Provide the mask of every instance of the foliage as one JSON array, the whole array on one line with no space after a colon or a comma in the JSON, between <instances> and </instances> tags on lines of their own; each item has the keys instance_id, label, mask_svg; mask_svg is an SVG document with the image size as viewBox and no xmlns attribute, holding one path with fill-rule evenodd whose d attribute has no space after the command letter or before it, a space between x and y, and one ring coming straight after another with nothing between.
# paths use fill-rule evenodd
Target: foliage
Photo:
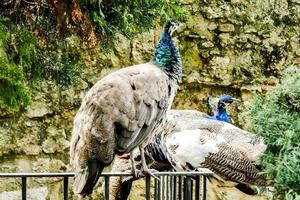
<instances>
[{"instance_id":1,"label":"foliage","mask_svg":"<svg viewBox=\"0 0 300 200\"><path fill-rule=\"evenodd\" d=\"M15 65L13 64L4 63L2 59L0 59L0 105L3 104L7 105L13 108L17 108L22 105L26 106L30 104L30 98L29 96L30 94L27 88L24 84L23 81L24 81L24 77L21 69Z\"/></svg>"},{"instance_id":2,"label":"foliage","mask_svg":"<svg viewBox=\"0 0 300 200\"><path fill-rule=\"evenodd\" d=\"M29 106L30 100L29 84L31 85L40 80L47 79L51 79L62 85L67 86L73 83L75 79L79 74L81 63L80 58L76 53L68 51L68 48L59 46L55 49L60 49L60 51L48 49L45 48L31 32L25 28L12 24L9 19L1 17L0 20L0 95L0 105L5 105L17 110L21 107Z\"/></svg>"},{"instance_id":3,"label":"foliage","mask_svg":"<svg viewBox=\"0 0 300 200\"><path fill-rule=\"evenodd\" d=\"M168 3L164 0L135 0L131 1L127 0L118 0L114 1L104 0L82 0L74 1L70 0L62 1L48 0L46 1L18 1L0 2L0 62L1 66L0 83L0 106L6 105L17 110L22 106L26 106L30 104L30 95L29 91L31 86L41 80L48 79L56 81L58 84L66 86L71 85L79 75L82 66L84 62L84 56L87 50L91 54L95 51L99 53L98 38L104 41L109 41L116 32L121 32L128 36L147 30L152 27L155 20L160 17L165 18L174 17L180 20L187 20L188 13L181 5L179 0L173 1ZM82 39L74 45L69 39L76 37ZM99 34L97 36L94 30Z\"/></svg>"},{"instance_id":4,"label":"foliage","mask_svg":"<svg viewBox=\"0 0 300 200\"><path fill-rule=\"evenodd\" d=\"M275 197L282 199L293 199L300 198L300 133L300 69L291 65L285 72L280 84L273 90L268 92L265 97L261 96L257 96L251 107L249 109L247 115L251 120L253 131L262 136L268 146L264 156L262 157L261 161L270 180L275 180Z\"/></svg>"},{"instance_id":5,"label":"foliage","mask_svg":"<svg viewBox=\"0 0 300 200\"><path fill-rule=\"evenodd\" d=\"M162 16L164 19L172 17L176 18L179 20L186 20L188 15L188 11L183 8L178 0L168 3L164 0L142 0L144 1L136 0L118 0L114 1L104 0L81 0L80 2L83 8L85 8L87 13L93 21L98 32L103 33L107 35L112 35L116 32L121 32L128 36L138 33L142 31L147 30L153 26L153 23L157 16Z\"/></svg>"},{"instance_id":6,"label":"foliage","mask_svg":"<svg viewBox=\"0 0 300 200\"><path fill-rule=\"evenodd\" d=\"M23 29L13 34L7 29L6 22L9 20L1 18L0 23L0 49L1 53L0 58L0 105L2 104L7 105L13 108L17 108L22 105L26 106L30 104L30 100L28 88L24 84L25 79L22 68L18 64L30 65L32 57L34 53L35 40L31 37L31 33Z\"/></svg>"},{"instance_id":7,"label":"foliage","mask_svg":"<svg viewBox=\"0 0 300 200\"><path fill-rule=\"evenodd\" d=\"M187 21L190 14L185 8L183 8L179 0L174 0L176 1L171 1L167 3L164 3L164 4L160 12L161 12L162 18L165 20L169 18L174 18L180 21Z\"/></svg>"}]
</instances>

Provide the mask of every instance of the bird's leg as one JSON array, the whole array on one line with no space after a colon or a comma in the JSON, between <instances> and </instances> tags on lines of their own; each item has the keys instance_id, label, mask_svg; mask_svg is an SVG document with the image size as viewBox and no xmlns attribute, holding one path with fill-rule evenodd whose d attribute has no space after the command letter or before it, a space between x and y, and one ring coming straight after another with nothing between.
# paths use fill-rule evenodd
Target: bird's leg
<instances>
[{"instance_id":1,"label":"bird's leg","mask_svg":"<svg viewBox=\"0 0 300 200\"><path fill-rule=\"evenodd\" d=\"M132 168L132 172L134 179L137 179L139 177L139 173L136 167L136 164L134 158L133 151L130 152L130 157Z\"/></svg>"},{"instance_id":2,"label":"bird's leg","mask_svg":"<svg viewBox=\"0 0 300 200\"><path fill-rule=\"evenodd\" d=\"M150 171L152 170L148 168L145 157L144 150L144 146L142 145L140 145L139 148L141 156L142 165L142 169L143 173L149 174L151 176L158 180L160 180L158 177L153 174L154 173ZM151 171L155 171L157 170L153 170Z\"/></svg>"}]
</instances>

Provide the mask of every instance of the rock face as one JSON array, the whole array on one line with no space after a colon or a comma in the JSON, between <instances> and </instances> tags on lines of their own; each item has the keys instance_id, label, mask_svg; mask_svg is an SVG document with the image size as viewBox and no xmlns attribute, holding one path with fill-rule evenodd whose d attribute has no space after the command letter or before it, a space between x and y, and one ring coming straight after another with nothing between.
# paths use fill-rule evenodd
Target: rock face
<instances>
[{"instance_id":1,"label":"rock face","mask_svg":"<svg viewBox=\"0 0 300 200\"><path fill-rule=\"evenodd\" d=\"M196 109L205 111L203 99L207 95L217 96L226 93L242 100L243 104L233 105L229 111L235 124L246 124L237 113L242 113L245 104L252 96L252 92L263 92L272 88L278 81L281 71L290 63L300 63L300 43L299 39L300 31L300 6L297 0L266 1L236 0L227 1L211 0L181 0L180 2L190 11L190 17L185 23L184 29L177 38L184 65L184 78L173 107L180 109ZM87 65L81 79L72 88L61 88L50 82L43 82L36 90L32 91L33 105L25 111L18 113L11 117L0 116L0 172L49 172L68 171L69 145L73 119L76 112L86 91L98 80L104 76L122 67L149 61L159 37L161 25L157 25L155 29L137 36L130 40L118 33L110 49L106 50ZM52 179L46 191L47 199L62 199L62 187L61 180ZM0 196L7 192L19 190L17 180L10 179L0 183ZM32 187L40 188L46 180L31 180ZM229 194L228 198L224 195L215 199L232 199Z\"/></svg>"}]
</instances>

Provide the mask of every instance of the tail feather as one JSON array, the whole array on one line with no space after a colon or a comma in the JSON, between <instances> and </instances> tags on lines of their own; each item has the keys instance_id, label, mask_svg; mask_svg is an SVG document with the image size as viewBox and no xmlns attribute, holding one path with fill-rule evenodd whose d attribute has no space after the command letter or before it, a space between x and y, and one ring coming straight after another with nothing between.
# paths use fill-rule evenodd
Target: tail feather
<instances>
[{"instance_id":1,"label":"tail feather","mask_svg":"<svg viewBox=\"0 0 300 200\"><path fill-rule=\"evenodd\" d=\"M84 197L92 193L93 189L97 182L104 168L104 165L98 161L94 160L90 160L89 162L88 160L88 165L83 169L79 172L75 174L75 179L74 183L73 188L74 193Z\"/></svg>"}]
</instances>

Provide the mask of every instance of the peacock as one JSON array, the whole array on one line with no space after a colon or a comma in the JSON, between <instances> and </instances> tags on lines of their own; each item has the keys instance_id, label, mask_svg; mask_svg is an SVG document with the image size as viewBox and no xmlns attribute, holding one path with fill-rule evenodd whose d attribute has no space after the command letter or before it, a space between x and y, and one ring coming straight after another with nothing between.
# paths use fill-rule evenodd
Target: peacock
<instances>
[{"instance_id":1,"label":"peacock","mask_svg":"<svg viewBox=\"0 0 300 200\"><path fill-rule=\"evenodd\" d=\"M202 113L195 110L171 110L168 115L168 121L165 125L150 143L146 146L145 153L148 161L148 165L155 169L162 171L174 169L177 171L185 171L196 170L201 167L206 167L215 172L215 177L220 180L229 180L244 185L253 184L260 185L265 184L265 178L257 164L259 158L265 150L266 146L261 138L252 133L243 130L226 122L210 119L206 117ZM133 179L125 179L123 180L115 180L114 187L111 193L118 199L127 199ZM122 190L122 194L118 192Z\"/></svg>"},{"instance_id":2,"label":"peacock","mask_svg":"<svg viewBox=\"0 0 300 200\"><path fill-rule=\"evenodd\" d=\"M165 134L166 144L168 150L173 145L178 146L175 144L180 140L179 147L185 143L192 143L193 139L197 138L199 134L201 138L201 142L196 141L197 145L201 145L206 143L208 141L214 142L218 144L218 141L224 142L232 148L242 153L251 163L255 163L265 150L266 146L261 138L252 133L241 129L229 123L221 121L211 119L203 118L193 118L191 121L191 116L190 112L188 113L184 110L170 110L171 119L169 123L175 124L174 129L169 133ZM180 165L182 164L174 166L179 170L186 170L188 166ZM185 139L179 140L183 133L190 136ZM173 154L173 151L168 151L173 158L177 156L177 154ZM193 112L197 115L198 110ZM187 115L189 120L185 120ZM189 156L188 154L185 155Z\"/></svg>"},{"instance_id":3,"label":"peacock","mask_svg":"<svg viewBox=\"0 0 300 200\"><path fill-rule=\"evenodd\" d=\"M155 50L153 59L147 63L124 68L110 74L99 81L89 90L83 99L80 107L74 119L70 150L70 163L75 170L75 178L73 188L74 193L83 197L91 194L96 183L104 168L112 163L115 155L122 155L131 152L132 172L136 178L138 175L132 154L133 149L138 147L140 152L142 164L142 171L153 175L147 166L144 156L144 148L155 129L165 123L167 112L170 108L182 77L182 61L178 50L175 46L172 40L172 33L177 30L180 24L177 20L171 19L165 23L159 42Z\"/></svg>"},{"instance_id":4,"label":"peacock","mask_svg":"<svg viewBox=\"0 0 300 200\"><path fill-rule=\"evenodd\" d=\"M240 101L237 99L232 97L232 96L225 94L220 96L218 102L216 106L215 112L213 116L205 115L208 118L217 120L222 121L229 123L231 122L231 121L228 115L227 110L227 105L229 105L233 103L235 101ZM206 96L206 105L208 109L211 109L210 99L209 95L207 98Z\"/></svg>"}]
</instances>

